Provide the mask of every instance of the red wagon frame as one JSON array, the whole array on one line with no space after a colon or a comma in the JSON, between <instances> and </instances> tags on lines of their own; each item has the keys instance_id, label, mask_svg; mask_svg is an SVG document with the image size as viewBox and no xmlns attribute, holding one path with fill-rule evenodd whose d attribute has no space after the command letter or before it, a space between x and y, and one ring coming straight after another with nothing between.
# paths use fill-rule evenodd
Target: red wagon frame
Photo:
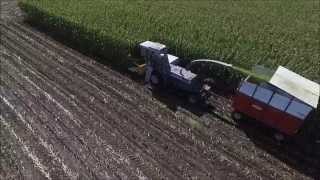
<instances>
[{"instance_id":1,"label":"red wagon frame","mask_svg":"<svg viewBox=\"0 0 320 180\"><path fill-rule=\"evenodd\" d=\"M237 90L236 94L233 98L233 106L235 114L244 114L261 122L266 125L275 129L287 135L294 135L299 131L306 120L312 115L318 104L320 87L317 83L311 81L285 68L280 66L271 78L269 82L259 83L254 83L248 78L242 82Z\"/></svg>"}]
</instances>

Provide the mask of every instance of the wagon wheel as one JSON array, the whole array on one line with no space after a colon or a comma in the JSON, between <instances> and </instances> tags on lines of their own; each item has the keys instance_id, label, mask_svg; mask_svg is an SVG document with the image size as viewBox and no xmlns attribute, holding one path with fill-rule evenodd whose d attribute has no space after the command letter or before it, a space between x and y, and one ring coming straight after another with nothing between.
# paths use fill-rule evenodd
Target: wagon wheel
<instances>
[{"instance_id":1,"label":"wagon wheel","mask_svg":"<svg viewBox=\"0 0 320 180\"><path fill-rule=\"evenodd\" d=\"M159 89L163 88L163 81L161 76L157 73L153 73L150 78L150 83L152 90L159 90Z\"/></svg>"},{"instance_id":2,"label":"wagon wheel","mask_svg":"<svg viewBox=\"0 0 320 180\"><path fill-rule=\"evenodd\" d=\"M211 86L212 88L214 86L216 82L215 81L214 79L210 78L206 78L203 80L203 84L206 84Z\"/></svg>"},{"instance_id":3,"label":"wagon wheel","mask_svg":"<svg viewBox=\"0 0 320 180\"><path fill-rule=\"evenodd\" d=\"M243 118L243 114L239 112L236 111L232 113L232 115L233 119L237 120L237 121L242 119Z\"/></svg>"},{"instance_id":4,"label":"wagon wheel","mask_svg":"<svg viewBox=\"0 0 320 180\"><path fill-rule=\"evenodd\" d=\"M274 134L274 138L279 142L281 142L285 140L285 136L281 133L277 132Z\"/></svg>"},{"instance_id":5,"label":"wagon wheel","mask_svg":"<svg viewBox=\"0 0 320 180\"><path fill-rule=\"evenodd\" d=\"M150 81L152 85L156 86L159 85L160 81L158 76L154 74L152 75L151 76Z\"/></svg>"},{"instance_id":6,"label":"wagon wheel","mask_svg":"<svg viewBox=\"0 0 320 180\"><path fill-rule=\"evenodd\" d=\"M198 103L199 100L197 96L195 95L189 95L188 98L188 102L192 104L194 104Z\"/></svg>"}]
</instances>

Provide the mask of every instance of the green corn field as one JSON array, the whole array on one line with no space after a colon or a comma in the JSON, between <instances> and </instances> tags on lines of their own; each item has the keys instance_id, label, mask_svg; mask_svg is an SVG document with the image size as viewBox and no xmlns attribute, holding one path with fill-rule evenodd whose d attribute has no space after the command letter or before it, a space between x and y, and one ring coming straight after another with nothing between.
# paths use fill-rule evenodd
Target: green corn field
<instances>
[{"instance_id":1,"label":"green corn field","mask_svg":"<svg viewBox=\"0 0 320 180\"><path fill-rule=\"evenodd\" d=\"M310 0L299 0L291 1L287 0L269 1L238 1L188 0L184 1L178 0L167 1L133 0L38 0L22 0L19 4L28 15L30 20L59 31L80 47L88 52L113 62L126 63L125 57L135 52L135 47L138 43L146 40L157 41L167 45L173 53L186 59L192 59L203 58L221 60L249 70L257 64L272 68L282 65L313 80L320 81L319 72L320 65L319 36L319 2Z\"/></svg>"}]
</instances>

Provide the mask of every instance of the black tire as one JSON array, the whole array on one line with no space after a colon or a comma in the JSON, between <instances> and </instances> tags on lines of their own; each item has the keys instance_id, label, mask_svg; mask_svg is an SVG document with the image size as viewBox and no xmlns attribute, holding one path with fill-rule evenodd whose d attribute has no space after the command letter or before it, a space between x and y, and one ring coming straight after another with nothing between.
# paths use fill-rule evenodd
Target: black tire
<instances>
[{"instance_id":1,"label":"black tire","mask_svg":"<svg viewBox=\"0 0 320 180\"><path fill-rule=\"evenodd\" d=\"M281 142L285 141L286 138L285 135L281 134L283 133L277 132L275 134L274 132L274 137L276 141Z\"/></svg>"},{"instance_id":2,"label":"black tire","mask_svg":"<svg viewBox=\"0 0 320 180\"><path fill-rule=\"evenodd\" d=\"M163 81L161 76L157 73L152 73L151 77L150 78L150 83L152 90L159 90L163 88L164 88L163 85Z\"/></svg>"},{"instance_id":3,"label":"black tire","mask_svg":"<svg viewBox=\"0 0 320 180\"><path fill-rule=\"evenodd\" d=\"M211 78L207 78L203 80L203 84L206 84L212 87L214 87L216 82L214 82L216 81Z\"/></svg>"},{"instance_id":4,"label":"black tire","mask_svg":"<svg viewBox=\"0 0 320 180\"><path fill-rule=\"evenodd\" d=\"M188 102L192 104L197 104L199 102L199 98L195 95L189 95L188 98Z\"/></svg>"},{"instance_id":5,"label":"black tire","mask_svg":"<svg viewBox=\"0 0 320 180\"><path fill-rule=\"evenodd\" d=\"M241 120L243 118L243 114L239 112L235 111L232 113L232 118L237 121Z\"/></svg>"}]
</instances>

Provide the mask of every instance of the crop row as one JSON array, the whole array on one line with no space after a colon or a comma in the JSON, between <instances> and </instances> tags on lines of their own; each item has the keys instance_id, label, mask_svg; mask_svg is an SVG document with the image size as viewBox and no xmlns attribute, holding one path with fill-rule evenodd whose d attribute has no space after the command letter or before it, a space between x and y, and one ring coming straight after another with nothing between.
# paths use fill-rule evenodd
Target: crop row
<instances>
[{"instance_id":1,"label":"crop row","mask_svg":"<svg viewBox=\"0 0 320 180\"><path fill-rule=\"evenodd\" d=\"M240 67L248 69L257 64L261 64L273 68L279 65L284 65L296 72L315 80L320 80L318 73L320 55L318 49L319 45L318 30L319 26L317 22L319 4L315 1L188 1L136 1L120 0L116 1L104 0L70 0L66 1L58 0L24 0L19 4L28 15L30 20L48 28L55 32L84 52L100 57L118 65L128 64L127 57L135 53L135 46L140 42L147 40L159 41L168 45L173 53L185 58L207 58L220 60L235 64Z\"/></svg>"}]
</instances>

